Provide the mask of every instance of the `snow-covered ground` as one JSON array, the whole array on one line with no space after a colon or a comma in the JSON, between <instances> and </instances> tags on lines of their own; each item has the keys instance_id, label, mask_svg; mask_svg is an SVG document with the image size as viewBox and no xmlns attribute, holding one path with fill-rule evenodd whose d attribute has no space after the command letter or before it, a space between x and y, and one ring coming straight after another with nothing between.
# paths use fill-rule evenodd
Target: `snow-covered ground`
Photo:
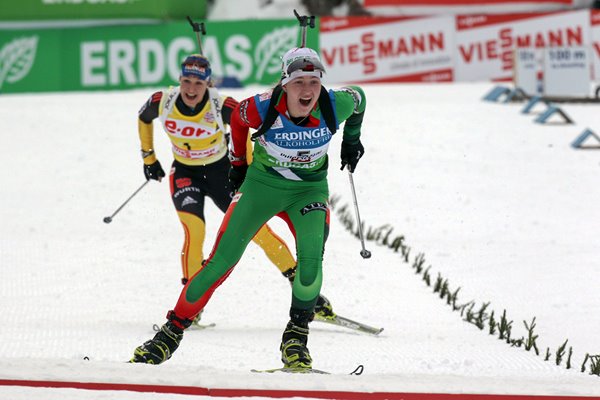
<instances>
[{"instance_id":1,"label":"snow-covered ground","mask_svg":"<svg viewBox=\"0 0 600 400\"><path fill-rule=\"evenodd\" d=\"M361 243L346 230L334 210L325 256L324 292L339 314L386 329L378 338L315 322L311 325L310 348L315 367L338 373L349 372L360 363L366 368L363 376L298 376L253 374L249 369L279 367L279 341L288 316L290 286L253 243L234 271L208 304L202 320L217 323L214 329L187 332L181 346L170 361L160 366L124 364L136 346L153 336L152 325L162 321L179 296L182 230L170 201L167 182L151 182L108 224L102 223L143 181L136 126L137 111L153 90L113 92L0 96L0 159L4 171L0 176L0 316L0 379L133 383L221 388L335 390L371 392L486 393L600 396L600 377L579 372L586 353L600 354L600 248L597 244L600 220L600 150L573 150L569 144L587 127L600 132L599 105L567 104L561 107L577 124L534 124L532 115L520 114L523 104L495 104L480 100L494 84L367 85L368 107L362 135L366 153L354 176L361 215L366 227L391 226L411 249L408 263L390 249L367 241L372 259L360 258ZM460 287L457 303L489 303L497 318L505 310L513 323L512 338L528 336L522 321L536 320L538 355L510 345L466 322L431 290L411 266L418 253L423 253L433 282L440 273L453 291ZM0 386L0 399L167 399L170 395ZM354 215L347 173L339 171L339 137L331 145L330 191ZM209 250L222 215L210 202L206 208L208 231L205 252ZM573 349L571 370L553 363L558 347L566 340ZM157 126L155 137L157 152L165 170L171 161L167 140ZM239 100L262 89L223 90ZM289 240L291 236L280 221L272 223L276 231ZM552 353L551 361L543 361L547 347Z\"/></svg>"}]
</instances>

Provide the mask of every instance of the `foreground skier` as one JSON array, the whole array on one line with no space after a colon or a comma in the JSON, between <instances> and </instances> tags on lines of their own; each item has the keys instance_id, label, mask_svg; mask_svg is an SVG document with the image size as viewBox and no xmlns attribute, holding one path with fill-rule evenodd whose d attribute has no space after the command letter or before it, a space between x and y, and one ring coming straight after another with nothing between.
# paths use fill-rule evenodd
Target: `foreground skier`
<instances>
[{"instance_id":1,"label":"foreground skier","mask_svg":"<svg viewBox=\"0 0 600 400\"><path fill-rule=\"evenodd\" d=\"M360 138L360 130L366 105L365 95L361 88L355 86L327 91L321 84L324 68L317 53L311 49L302 47L289 50L283 57L281 83L271 91L254 96L241 102L231 115L232 140L230 180L238 191L228 209L218 234L214 248L206 263L185 285L174 310L169 311L166 322L154 338L136 348L131 362L159 364L169 359L180 344L184 331L208 301L216 288L225 280L239 260L252 237L273 216L278 215L287 220L295 233L297 244L297 270L293 284L290 319L283 333L280 348L282 361L285 367L310 370L313 362L307 346L310 321L320 292L322 277L322 261L329 220L327 171L328 165L327 148L340 122L345 121L341 151L341 165L353 172L364 151ZM254 161L248 166L246 159L246 140L249 128L259 129L252 137L256 140L253 153Z\"/></svg>"}]
</instances>

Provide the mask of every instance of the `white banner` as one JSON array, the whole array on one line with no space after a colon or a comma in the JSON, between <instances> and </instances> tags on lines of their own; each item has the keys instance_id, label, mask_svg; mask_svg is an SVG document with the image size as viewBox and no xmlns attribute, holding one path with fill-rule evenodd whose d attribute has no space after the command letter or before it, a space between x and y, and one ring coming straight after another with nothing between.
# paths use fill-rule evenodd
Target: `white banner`
<instances>
[{"instance_id":1,"label":"white banner","mask_svg":"<svg viewBox=\"0 0 600 400\"><path fill-rule=\"evenodd\" d=\"M589 45L585 47L562 47L548 48L544 50L543 71L543 92L545 96L570 97L588 97L590 94L590 61L588 55L588 51Z\"/></svg>"},{"instance_id":2,"label":"white banner","mask_svg":"<svg viewBox=\"0 0 600 400\"><path fill-rule=\"evenodd\" d=\"M457 38L456 36L457 47L455 77L456 81L471 81L494 80L508 81L512 80L514 49L522 47L529 47L540 48L550 47L591 46L589 9L580 11L540 14L488 15L464 15L456 17Z\"/></svg>"},{"instance_id":3,"label":"white banner","mask_svg":"<svg viewBox=\"0 0 600 400\"><path fill-rule=\"evenodd\" d=\"M514 85L524 91L528 96L541 94L541 51L534 48L519 48L515 50L514 63Z\"/></svg>"},{"instance_id":4,"label":"white banner","mask_svg":"<svg viewBox=\"0 0 600 400\"><path fill-rule=\"evenodd\" d=\"M380 18L348 17L346 18L322 18L320 26L320 40L321 58L327 70L325 81L329 83L360 82L417 82L452 81L455 49L454 36L454 17L412 17Z\"/></svg>"},{"instance_id":5,"label":"white banner","mask_svg":"<svg viewBox=\"0 0 600 400\"><path fill-rule=\"evenodd\" d=\"M593 81L600 83L600 10L591 10L591 25L592 46L591 57L593 61Z\"/></svg>"}]
</instances>

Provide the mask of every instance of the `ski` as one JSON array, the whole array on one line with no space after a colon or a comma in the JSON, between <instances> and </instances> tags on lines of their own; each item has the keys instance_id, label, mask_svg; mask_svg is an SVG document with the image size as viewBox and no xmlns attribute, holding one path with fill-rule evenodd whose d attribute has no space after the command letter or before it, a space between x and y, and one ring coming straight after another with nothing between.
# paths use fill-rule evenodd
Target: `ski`
<instances>
[{"instance_id":1,"label":"ski","mask_svg":"<svg viewBox=\"0 0 600 400\"><path fill-rule=\"evenodd\" d=\"M214 323L206 324L202 324L194 322L189 328L186 329L191 330L202 330L215 327L217 325ZM159 332L161 329L161 327L154 323L152 328L154 332Z\"/></svg>"},{"instance_id":2,"label":"ski","mask_svg":"<svg viewBox=\"0 0 600 400\"><path fill-rule=\"evenodd\" d=\"M258 373L274 373L279 372L288 373L311 374L319 374L330 375L333 373L313 368L301 368L285 367L280 368L266 369L252 369L251 372ZM364 370L364 365L360 365L347 375L361 375Z\"/></svg>"},{"instance_id":3,"label":"ski","mask_svg":"<svg viewBox=\"0 0 600 400\"><path fill-rule=\"evenodd\" d=\"M378 328L370 326L360 322L355 321L339 315L327 316L322 316L316 313L313 320L339 326L344 327L349 329L366 333L374 335L378 335L382 332L384 328Z\"/></svg>"}]
</instances>

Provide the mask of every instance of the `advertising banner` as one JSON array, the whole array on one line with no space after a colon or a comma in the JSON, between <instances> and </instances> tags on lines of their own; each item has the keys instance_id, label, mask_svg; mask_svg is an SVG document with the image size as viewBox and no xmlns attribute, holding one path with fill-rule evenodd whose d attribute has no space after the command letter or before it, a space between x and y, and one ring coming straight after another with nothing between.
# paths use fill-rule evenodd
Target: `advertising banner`
<instances>
[{"instance_id":1,"label":"advertising banner","mask_svg":"<svg viewBox=\"0 0 600 400\"><path fill-rule=\"evenodd\" d=\"M590 6L594 0L364 0L364 7L369 11L376 15L430 15L434 14L438 15L461 14L501 13L544 12L562 10L566 10L575 7L583 7Z\"/></svg>"},{"instance_id":2,"label":"advertising banner","mask_svg":"<svg viewBox=\"0 0 600 400\"><path fill-rule=\"evenodd\" d=\"M326 81L332 83L355 82L420 82L453 81L454 23L454 17L407 17L389 18L347 17L345 18L321 18L320 43L322 59L327 70Z\"/></svg>"},{"instance_id":3,"label":"advertising banner","mask_svg":"<svg viewBox=\"0 0 600 400\"><path fill-rule=\"evenodd\" d=\"M17 5L12 1L0 1L0 21L7 21L55 20L108 19L142 19L146 18L157 19L181 19L188 15L194 18L206 18L206 0L200 0L67 0L19 0Z\"/></svg>"},{"instance_id":4,"label":"advertising banner","mask_svg":"<svg viewBox=\"0 0 600 400\"><path fill-rule=\"evenodd\" d=\"M460 15L456 17L456 36L457 48L455 76L457 81L503 80L507 81L512 79L514 49L522 47L532 47L541 49L547 47L591 46L589 9L559 13L495 15Z\"/></svg>"},{"instance_id":5,"label":"advertising banner","mask_svg":"<svg viewBox=\"0 0 600 400\"><path fill-rule=\"evenodd\" d=\"M153 86L168 86L177 82L181 62L186 55L197 51L196 37L186 20L181 23L168 23L143 25L61 29L9 30L0 31L0 93L31 92L65 90L106 90ZM282 53L300 43L300 28L295 20L274 20L246 21L243 25L236 22L212 22L207 25L207 35L202 38L203 52L210 59L214 77L235 77L244 84L259 84L270 85L279 81ZM318 28L308 33L307 44L318 51Z\"/></svg>"},{"instance_id":6,"label":"advertising banner","mask_svg":"<svg viewBox=\"0 0 600 400\"><path fill-rule=\"evenodd\" d=\"M591 57L593 61L593 75L592 77L594 81L600 83L600 10L591 10L591 24L592 46Z\"/></svg>"}]
</instances>

